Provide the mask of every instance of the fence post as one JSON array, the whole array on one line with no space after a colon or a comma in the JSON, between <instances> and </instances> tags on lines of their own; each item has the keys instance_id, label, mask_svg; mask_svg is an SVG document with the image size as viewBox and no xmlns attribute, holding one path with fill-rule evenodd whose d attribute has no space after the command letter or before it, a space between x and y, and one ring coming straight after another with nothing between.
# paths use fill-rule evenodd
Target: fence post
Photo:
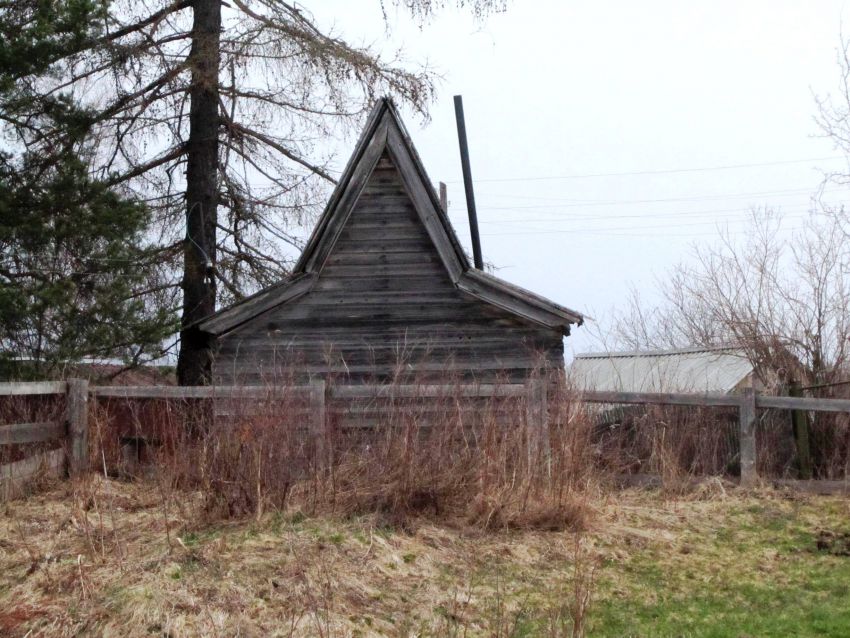
<instances>
[{"instance_id":1,"label":"fence post","mask_svg":"<svg viewBox=\"0 0 850 638\"><path fill-rule=\"evenodd\" d=\"M533 463L534 455L543 454L548 463L550 451L548 413L548 386L545 378L536 375L528 379L526 385L527 389L526 424L528 429L529 451L529 461Z\"/></svg>"},{"instance_id":2,"label":"fence post","mask_svg":"<svg viewBox=\"0 0 850 638\"><path fill-rule=\"evenodd\" d=\"M66 406L68 427L69 453L68 471L71 476L76 476L87 470L88 460L88 380L72 378L67 380L67 402Z\"/></svg>"},{"instance_id":3,"label":"fence post","mask_svg":"<svg viewBox=\"0 0 850 638\"><path fill-rule=\"evenodd\" d=\"M740 484L744 487L752 487L758 480L756 461L755 429L756 419L756 397L754 388L745 388L742 395L739 411L740 441L740 463L741 473Z\"/></svg>"},{"instance_id":4,"label":"fence post","mask_svg":"<svg viewBox=\"0 0 850 638\"><path fill-rule=\"evenodd\" d=\"M310 408L311 410L310 421L311 432L315 443L316 460L319 467L324 467L327 461L326 457L327 443L326 438L327 434L326 429L326 383L324 379L313 379L311 382L311 393Z\"/></svg>"}]
</instances>

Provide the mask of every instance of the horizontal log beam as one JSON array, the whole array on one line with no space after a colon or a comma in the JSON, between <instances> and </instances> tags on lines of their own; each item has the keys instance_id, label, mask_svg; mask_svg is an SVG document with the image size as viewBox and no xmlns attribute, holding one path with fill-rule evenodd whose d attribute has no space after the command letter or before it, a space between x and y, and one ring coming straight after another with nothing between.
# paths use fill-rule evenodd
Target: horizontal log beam
<instances>
[{"instance_id":1,"label":"horizontal log beam","mask_svg":"<svg viewBox=\"0 0 850 638\"><path fill-rule=\"evenodd\" d=\"M286 386L198 386L192 387L170 386L103 386L91 388L91 395L101 398L177 399L252 399L281 400L291 397L309 397L310 385ZM328 392L331 399L470 397L521 397L527 393L523 384L432 384L428 385L350 385L330 386ZM743 395L718 393L658 393L599 391L586 391L576 397L577 401L587 403L644 405L672 405L714 407L741 407ZM806 410L832 412L850 412L850 400L756 395L756 407L762 409Z\"/></svg>"},{"instance_id":2,"label":"horizontal log beam","mask_svg":"<svg viewBox=\"0 0 850 638\"><path fill-rule=\"evenodd\" d=\"M698 394L694 393L641 393L602 391L587 391L580 394L577 398L579 402L617 404L660 405L676 405L722 407L740 407L743 398L738 395L715 393Z\"/></svg>"},{"instance_id":3,"label":"horizontal log beam","mask_svg":"<svg viewBox=\"0 0 850 638\"><path fill-rule=\"evenodd\" d=\"M67 384L63 381L50 381L46 382L8 382L0 383L0 396L46 395L55 394L65 394L67 389Z\"/></svg>"},{"instance_id":4,"label":"horizontal log beam","mask_svg":"<svg viewBox=\"0 0 850 638\"><path fill-rule=\"evenodd\" d=\"M281 400L294 396L306 396L309 392L309 386L288 386L284 387L264 386L98 386L94 386L90 391L92 395L99 398L182 399L242 399L246 398L257 399Z\"/></svg>"},{"instance_id":5,"label":"horizontal log beam","mask_svg":"<svg viewBox=\"0 0 850 638\"><path fill-rule=\"evenodd\" d=\"M758 408L769 408L795 410L803 410L827 412L850 412L850 400L844 399L808 398L784 396L771 396L757 395L756 402Z\"/></svg>"},{"instance_id":6,"label":"horizontal log beam","mask_svg":"<svg viewBox=\"0 0 850 638\"><path fill-rule=\"evenodd\" d=\"M64 438L66 435L66 429L65 424L60 422L52 421L48 422L22 423L4 425L0 425L0 446L40 442L56 439Z\"/></svg>"},{"instance_id":7,"label":"horizontal log beam","mask_svg":"<svg viewBox=\"0 0 850 638\"><path fill-rule=\"evenodd\" d=\"M295 396L303 397L309 395L310 386L301 386L276 387L272 386L110 386L91 387L91 395L100 398L200 399L230 399L249 398L279 400ZM525 392L525 386L520 384L502 384L460 385L451 384L447 385L359 385L331 386L328 391L331 398L371 398L380 397L415 398L452 397L456 396L473 397L500 397L522 396Z\"/></svg>"},{"instance_id":8,"label":"horizontal log beam","mask_svg":"<svg viewBox=\"0 0 850 638\"><path fill-rule=\"evenodd\" d=\"M507 384L451 385L352 385L331 387L329 391L332 398L339 399L374 398L380 397L393 398L429 398L444 397L449 398L458 396L465 397L511 397L522 396L526 394L525 386L521 384Z\"/></svg>"}]
</instances>

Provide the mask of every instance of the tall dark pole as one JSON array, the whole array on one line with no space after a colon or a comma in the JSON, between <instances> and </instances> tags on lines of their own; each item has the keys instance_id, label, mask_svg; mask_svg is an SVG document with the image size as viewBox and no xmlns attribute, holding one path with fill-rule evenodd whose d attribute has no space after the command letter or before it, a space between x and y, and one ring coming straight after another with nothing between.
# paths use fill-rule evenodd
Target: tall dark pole
<instances>
[{"instance_id":1,"label":"tall dark pole","mask_svg":"<svg viewBox=\"0 0 850 638\"><path fill-rule=\"evenodd\" d=\"M454 99L463 177L468 213L473 253L474 267L483 271L483 263L477 217L471 172L462 98L459 94Z\"/></svg>"}]
</instances>

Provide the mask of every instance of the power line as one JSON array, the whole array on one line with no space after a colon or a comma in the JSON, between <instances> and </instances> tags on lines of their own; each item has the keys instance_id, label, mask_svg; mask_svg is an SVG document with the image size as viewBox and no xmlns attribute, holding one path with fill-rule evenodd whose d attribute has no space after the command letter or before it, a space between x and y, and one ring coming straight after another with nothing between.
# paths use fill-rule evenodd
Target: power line
<instances>
[{"instance_id":1,"label":"power line","mask_svg":"<svg viewBox=\"0 0 850 638\"><path fill-rule=\"evenodd\" d=\"M622 232L619 228L611 232L600 230L580 229L572 231L548 231L521 233L496 233L482 234L482 236L505 236L528 235L574 234L597 236L620 237L676 238L692 238L701 237L718 236L718 232L714 231L705 232L681 233L665 233L661 232L649 233ZM727 231L729 235L737 236L747 234L748 230L741 229L734 231ZM790 227L784 230L790 232L795 232L805 230L805 227ZM632 227L639 230L638 227Z\"/></svg>"},{"instance_id":2,"label":"power line","mask_svg":"<svg viewBox=\"0 0 850 638\"><path fill-rule=\"evenodd\" d=\"M595 230L610 230L615 231L638 230L676 228L711 225L719 223L715 220L704 220L683 223L671 224L669 223L657 225L629 226L602 228L554 229L547 229L541 228L502 233L490 233L489 236L498 236L529 235L551 233L561 234L562 233L574 233ZM740 222L746 222L746 220L737 220Z\"/></svg>"},{"instance_id":3,"label":"power line","mask_svg":"<svg viewBox=\"0 0 850 638\"><path fill-rule=\"evenodd\" d=\"M501 218L493 220L481 220L481 224L503 225L541 223L561 223L577 221L592 221L629 220L693 218L701 216L708 216L724 218L750 217L750 210L738 207L734 208L692 211L681 211L661 213L635 213L623 215L589 214L585 215L581 214L557 217L553 216L545 218ZM782 216L795 216L802 215L812 212L809 208L781 208ZM455 219L461 219L460 213Z\"/></svg>"},{"instance_id":4,"label":"power line","mask_svg":"<svg viewBox=\"0 0 850 638\"><path fill-rule=\"evenodd\" d=\"M491 206L482 208L482 210L513 210L559 208L569 208L595 206L613 206L673 202L707 201L729 199L738 199L754 197L769 197L773 198L794 196L813 192L811 188L781 190L720 194L708 194L669 198L638 199L628 200L597 200L573 201L561 204L510 206ZM826 192L841 192L841 188Z\"/></svg>"},{"instance_id":5,"label":"power line","mask_svg":"<svg viewBox=\"0 0 850 638\"><path fill-rule=\"evenodd\" d=\"M820 161L846 160L841 156L825 157L753 163L748 163L703 167L694 167L675 169L644 170L606 173L575 174L544 176L516 177L477 179L475 183L485 183L576 179L648 175L689 173L697 172L745 169L759 167L798 164ZM461 183L460 180L451 180L446 183Z\"/></svg>"}]
</instances>

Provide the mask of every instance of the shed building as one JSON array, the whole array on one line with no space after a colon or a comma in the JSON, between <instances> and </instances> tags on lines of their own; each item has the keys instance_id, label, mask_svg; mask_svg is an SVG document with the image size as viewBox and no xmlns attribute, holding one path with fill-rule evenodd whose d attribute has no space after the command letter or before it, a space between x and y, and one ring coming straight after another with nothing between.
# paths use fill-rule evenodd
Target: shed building
<instances>
[{"instance_id":1,"label":"shed building","mask_svg":"<svg viewBox=\"0 0 850 638\"><path fill-rule=\"evenodd\" d=\"M346 383L375 382L403 375L419 379L443 377L450 373L467 380L523 380L541 364L563 369L563 338L584 318L578 313L472 267L462 248L393 104L385 98L376 103L353 155L289 278L207 318L199 325L213 343L213 382L217 384L257 384L282 373L302 379L318 376L343 376Z\"/></svg>"},{"instance_id":2,"label":"shed building","mask_svg":"<svg viewBox=\"0 0 850 638\"><path fill-rule=\"evenodd\" d=\"M754 369L745 350L732 346L698 347L669 350L658 350L584 353L576 355L569 369L571 381L581 390L624 392L710 392L731 393L753 385L756 380Z\"/></svg>"}]
</instances>

